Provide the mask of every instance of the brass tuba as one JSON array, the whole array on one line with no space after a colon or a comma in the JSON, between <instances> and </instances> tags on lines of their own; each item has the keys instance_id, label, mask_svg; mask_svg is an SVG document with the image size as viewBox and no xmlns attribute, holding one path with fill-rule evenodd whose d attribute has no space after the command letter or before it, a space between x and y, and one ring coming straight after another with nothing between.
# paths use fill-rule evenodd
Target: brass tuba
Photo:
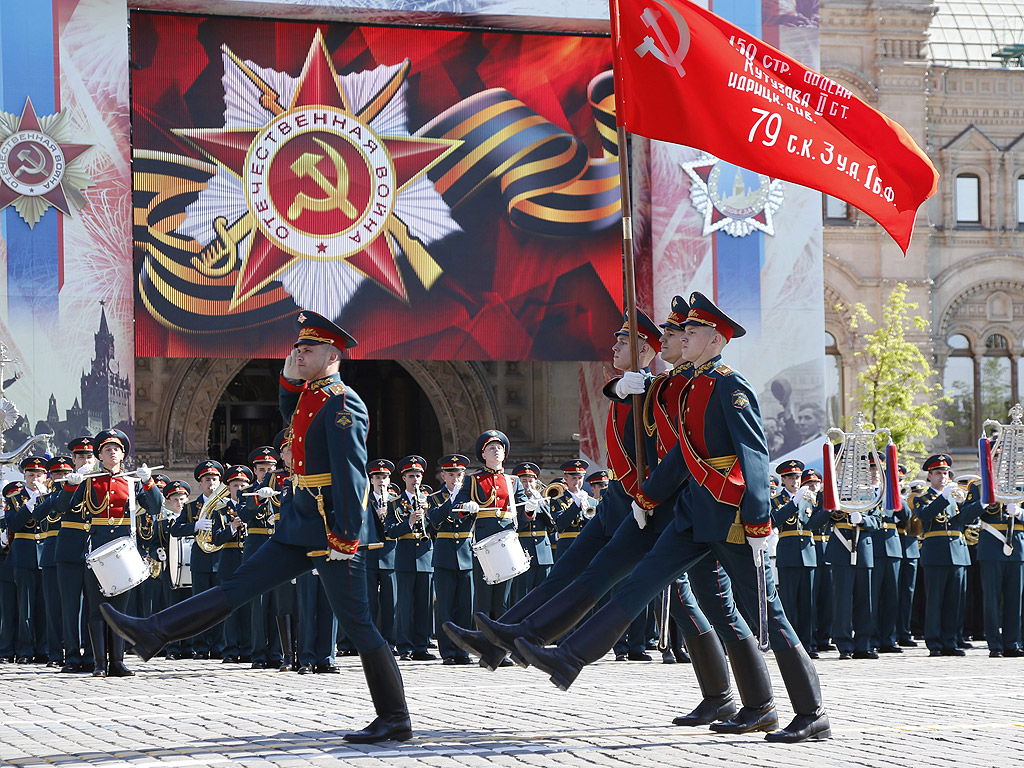
<instances>
[{"instance_id":1,"label":"brass tuba","mask_svg":"<svg viewBox=\"0 0 1024 768\"><path fill-rule=\"evenodd\" d=\"M203 505L196 521L208 518L212 519L213 513L227 505L226 498L231 494L228 486L225 482L218 489ZM224 546L212 544L212 529L210 530L200 530L195 532L195 542L203 552L210 554L217 552Z\"/></svg>"}]
</instances>

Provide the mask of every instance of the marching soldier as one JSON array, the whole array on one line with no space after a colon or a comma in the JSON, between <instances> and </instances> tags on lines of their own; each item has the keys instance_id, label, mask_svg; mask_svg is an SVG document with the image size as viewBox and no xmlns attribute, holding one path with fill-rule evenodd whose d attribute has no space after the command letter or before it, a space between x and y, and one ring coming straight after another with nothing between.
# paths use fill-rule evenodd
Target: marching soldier
<instances>
[{"instance_id":1,"label":"marching soldier","mask_svg":"<svg viewBox=\"0 0 1024 768\"><path fill-rule=\"evenodd\" d=\"M540 584L548 575L554 562L551 540L555 530L555 522L550 510L549 501L543 498L537 486L540 469L534 462L523 462L514 467L513 472L520 480L529 499L537 501L538 507L531 512L525 509L518 510L518 535L524 550L530 559L530 567L528 571L516 577L513 582L513 593L515 601L519 601L531 590Z\"/></svg>"},{"instance_id":2,"label":"marching soldier","mask_svg":"<svg viewBox=\"0 0 1024 768\"><path fill-rule=\"evenodd\" d=\"M607 384L604 392L613 402L609 412L606 446L618 479L606 494L595 518L613 530L589 523L564 557L555 564L550 578L511 611L518 623L494 622L479 614L475 618L489 641L508 649L516 649L516 660L525 666L530 662L519 654L519 640L527 638L542 643L554 640L574 626L606 592L626 577L674 523L673 506L687 473L679 447L677 430L680 396L688 388L693 366L682 360L689 307L683 297L674 297L662 338L650 318L638 313L638 338L643 340L637 356L642 372L628 371L631 356L628 321L616 334L612 365L625 373ZM686 619L677 623L684 635L703 698L693 711L672 720L675 725L694 727L728 719L735 733L777 724L773 706L763 712L746 710L741 723L733 722L737 711L729 685L729 666L718 634L728 645L730 660L742 671L744 703L756 696L758 705L771 696L769 674L750 632L736 610L727 578L712 558L704 558L675 582ZM647 393L643 421L648 437L644 442L647 465L653 468L641 489L635 461L634 414L630 395ZM661 357L674 367L671 372L651 380L647 367L659 345ZM710 621L696 605L690 585L701 592L700 600L713 610ZM568 688L570 674L552 679ZM476 640L461 630L458 635L465 640ZM492 654L484 645L481 653ZM531 605L535 594L541 599Z\"/></svg>"},{"instance_id":3,"label":"marching soldier","mask_svg":"<svg viewBox=\"0 0 1024 768\"><path fill-rule=\"evenodd\" d=\"M563 473L562 481L566 488L562 494L550 500L551 514L555 521L557 532L557 539L555 549L555 559L563 554L579 535L584 526L593 515L597 503L583 488L583 482L589 463L582 459L575 459L563 463L560 468Z\"/></svg>"},{"instance_id":4,"label":"marching soldier","mask_svg":"<svg viewBox=\"0 0 1024 768\"><path fill-rule=\"evenodd\" d=\"M967 523L980 522L980 535L977 547L977 555L982 575L985 633L990 657L1018 657L1024 655L1021 649L1021 609L1024 584L1024 513L1019 504L995 502L983 508L981 501L981 482L972 482L969 487L966 500L961 513Z\"/></svg>"},{"instance_id":5,"label":"marching soldier","mask_svg":"<svg viewBox=\"0 0 1024 768\"><path fill-rule=\"evenodd\" d=\"M212 531L214 523L212 517L200 518L200 513L204 505L217 491L221 484L224 468L218 461L204 460L194 468L194 478L198 483L200 494L196 499L188 503L171 528L171 534L176 537L194 537L200 530ZM197 596L219 583L217 576L218 556L214 553L206 553L197 542L192 542L190 566L192 580L191 595ZM223 641L223 628L213 628L192 640L193 656L197 659L207 659L219 657Z\"/></svg>"},{"instance_id":6,"label":"marching soldier","mask_svg":"<svg viewBox=\"0 0 1024 768\"><path fill-rule=\"evenodd\" d=\"M927 473L929 487L911 497L911 507L924 526L920 562L924 572L925 588L925 641L931 656L964 656L965 652L956 646L956 638L960 622L960 602L970 558L963 532L967 520L961 514L960 505L954 494L958 487L949 481L949 469L953 461L948 454L933 454L924 461L923 468Z\"/></svg>"},{"instance_id":7,"label":"marching soldier","mask_svg":"<svg viewBox=\"0 0 1024 768\"><path fill-rule=\"evenodd\" d=\"M833 605L832 636L840 653L839 660L858 659L878 659L878 654L872 649L873 611L871 581L874 553L870 532L879 529L879 504L865 512L838 510L832 513L830 537L826 547L826 556L830 564L833 584ZM880 479L877 465L872 454L869 458L872 485L876 489L880 487Z\"/></svg>"},{"instance_id":8,"label":"marching soldier","mask_svg":"<svg viewBox=\"0 0 1024 768\"><path fill-rule=\"evenodd\" d=\"M40 558L46 522L46 510L40 515L35 508L45 498L46 458L31 455L20 462L25 481L18 483L9 483L3 490L7 505L8 530L11 537L11 550L18 595L18 625L16 641L16 661L21 664L47 661L43 632L45 625L40 611L45 610L41 592L41 573Z\"/></svg>"},{"instance_id":9,"label":"marching soldier","mask_svg":"<svg viewBox=\"0 0 1024 768\"><path fill-rule=\"evenodd\" d=\"M131 448L127 434L118 429L105 429L96 434L95 441L103 474L86 478L78 471L67 474L62 490L53 503L56 510L62 515L84 502L89 523L88 548L93 551L119 538L130 535L132 510L137 505L153 516L159 512L162 498L145 463L134 473L136 477L125 477L123 463ZM127 604L130 590L111 597L103 597L97 577L90 572L86 577L85 587L89 613L89 632L94 652L94 677L118 677L135 675L123 664L124 639L106 632L100 611L101 605L109 605L122 610Z\"/></svg>"},{"instance_id":10,"label":"marching soldier","mask_svg":"<svg viewBox=\"0 0 1024 768\"><path fill-rule=\"evenodd\" d=\"M397 582L395 571L395 557L396 541L388 537L385 526L389 502L398 498L390 489L390 478L396 466L388 459L376 459L367 464L367 473L370 481L369 512L371 520L366 555L366 567L370 608L373 620L390 647L394 650L396 642Z\"/></svg>"},{"instance_id":11,"label":"marching soldier","mask_svg":"<svg viewBox=\"0 0 1024 768\"><path fill-rule=\"evenodd\" d=\"M223 580L235 573L242 563L242 551L247 539L248 529L239 512L243 505L241 492L253 484L255 473L246 465L233 465L225 468L225 481L229 490L229 497L224 500L224 506L216 511L211 537L212 544L219 547L217 567L218 579ZM224 648L221 663L252 663L252 617L251 604L246 604L234 612L224 623Z\"/></svg>"},{"instance_id":12,"label":"marching soldier","mask_svg":"<svg viewBox=\"0 0 1024 768\"><path fill-rule=\"evenodd\" d=\"M281 414L290 421L293 437L291 452L294 493L281 515L274 537L223 584L147 620L136 620L115 611L105 611L107 620L121 635L130 638L143 659L148 659L173 638L191 635L224 620L233 611L256 596L315 567L346 634L357 647L377 717L363 730L344 735L345 740L360 743L411 739L412 731L401 675L390 648L371 621L366 594L366 578L360 544L367 537L366 496L366 442L369 420L363 400L342 382L338 373L343 352L357 342L332 322L313 312L302 310L296 320L299 337L284 366L279 386Z\"/></svg>"},{"instance_id":13,"label":"marching soldier","mask_svg":"<svg viewBox=\"0 0 1024 768\"><path fill-rule=\"evenodd\" d=\"M399 468L405 489L398 499L390 502L385 527L387 536L396 540L395 557L395 569L397 580L397 647L401 660L431 661L437 658L428 649L432 623L433 542L429 535L426 522L427 500L421 486L426 466L425 458L411 454L400 461Z\"/></svg>"},{"instance_id":14,"label":"marching soldier","mask_svg":"<svg viewBox=\"0 0 1024 768\"><path fill-rule=\"evenodd\" d=\"M243 562L251 557L267 542L274 531L274 507L271 499L277 494L275 475L279 457L273 446L261 446L250 453L249 462L254 472L254 484L251 489L254 495L244 497L238 511L247 531L242 550ZM252 622L251 626L252 660L251 665L253 669L278 668L282 665L283 657L278 639L276 619L279 613L276 601L276 589L253 598L251 605Z\"/></svg>"},{"instance_id":15,"label":"marching soldier","mask_svg":"<svg viewBox=\"0 0 1024 768\"><path fill-rule=\"evenodd\" d=\"M468 477L453 503L457 512L474 517L473 540L478 543L508 528L515 528L518 509L524 506L532 510L537 508L537 501L528 499L520 480L513 475L506 475L503 468L510 446L507 436L501 431L491 429L481 434L476 441L476 454L485 464L485 468ZM482 569L478 561L474 565L474 613L483 613L492 617L501 616L508 607L512 580L492 585L484 581Z\"/></svg>"},{"instance_id":16,"label":"marching soldier","mask_svg":"<svg viewBox=\"0 0 1024 768\"><path fill-rule=\"evenodd\" d=\"M59 591L60 595L65 664L61 673L90 672L94 669L94 656L86 627L88 610L85 602L86 554L89 527L84 502L65 511L61 517L61 525L57 536L55 556ZM73 469L77 472L90 472L95 464L95 456L91 437L80 437L69 441L68 448L72 454Z\"/></svg>"},{"instance_id":17,"label":"marching soldier","mask_svg":"<svg viewBox=\"0 0 1024 768\"><path fill-rule=\"evenodd\" d=\"M452 503L461 489L469 462L468 458L459 454L451 454L440 458L440 472L444 487L428 498L427 518L434 541L433 561L438 625L451 621L461 625L468 624L472 617L473 599L473 557L471 542L473 519L453 510ZM462 665L471 663L470 656L442 632L438 637L439 651L445 665Z\"/></svg>"},{"instance_id":18,"label":"marching soldier","mask_svg":"<svg viewBox=\"0 0 1024 768\"><path fill-rule=\"evenodd\" d=\"M746 332L702 294L691 293L681 355L693 368L679 404L679 448L690 474L676 501L675 517L614 596L555 649L546 648L525 635L515 639L516 648L527 661L549 675L558 687L567 688L586 665L602 657L635 616L680 574L706 558L716 557L729 575L742 612L750 623L764 611L775 655L796 715L787 728L766 734L768 741L793 742L831 737L830 724L822 704L817 674L779 602L765 554L770 523L767 445L756 396L745 380L720 359L725 344ZM763 659L757 658L739 667L745 675L739 684L745 707L731 720L711 726L722 733L772 729L777 722L770 680L766 678ZM639 503L633 510L640 519L647 513ZM600 557L587 570L591 572L601 566ZM766 584L766 592L759 594L760 583Z\"/></svg>"},{"instance_id":19,"label":"marching soldier","mask_svg":"<svg viewBox=\"0 0 1024 768\"><path fill-rule=\"evenodd\" d=\"M784 488L772 498L772 519L779 536L776 560L779 576L779 595L796 632L811 658L818 658L813 639L815 578L818 571L817 553L814 543L814 532L823 526L830 514L822 508L816 495L821 482L821 475L814 469L804 469L803 463L797 460L788 460L776 468Z\"/></svg>"}]
</instances>

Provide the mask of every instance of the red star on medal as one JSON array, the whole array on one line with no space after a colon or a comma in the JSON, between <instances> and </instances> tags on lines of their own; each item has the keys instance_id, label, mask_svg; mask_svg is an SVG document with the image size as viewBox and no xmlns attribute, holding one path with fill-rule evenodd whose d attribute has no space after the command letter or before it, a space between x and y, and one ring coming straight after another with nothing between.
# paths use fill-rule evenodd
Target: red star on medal
<instances>
[{"instance_id":1,"label":"red star on medal","mask_svg":"<svg viewBox=\"0 0 1024 768\"><path fill-rule=\"evenodd\" d=\"M253 237L248 256L239 271L231 308L238 306L303 258L340 259L400 299L408 298L396 260L396 239L408 230L391 209L379 229L364 238L352 224L352 211L360 212L341 192L343 176L347 185L349 177L362 169L334 160L335 176L329 179L316 159L335 155L321 142L328 155L305 152L289 166L295 178L271 178L268 185L286 183L295 201L281 220L284 225L314 209L320 211L319 226L323 227L326 204L340 198L337 211L332 211L334 231L313 233L308 252L286 247L265 220L265 206L249 204ZM267 127L292 115L309 116L310 111L321 107L367 125L386 105L389 97L375 99L358 113L353 113L341 86L319 29L311 44L290 103L260 130L238 129L182 129L175 132L186 137L214 161L242 180L248 191L253 185L246 179L254 160L251 150L258 137L266 138ZM366 140L383 147L393 170L394 195L398 195L462 142L374 134ZM339 255L332 255L324 236L333 237L350 226L353 234L345 236L358 245ZM274 110L278 96L267 83L259 83L265 94L261 102ZM364 212L373 201L371 192L369 200L359 200ZM276 152L291 137L273 146Z\"/></svg>"},{"instance_id":2,"label":"red star on medal","mask_svg":"<svg viewBox=\"0 0 1024 768\"><path fill-rule=\"evenodd\" d=\"M71 215L71 208L64 188L65 174L68 165L88 149L92 145L56 142L42 128L30 98L26 98L17 130L11 133L2 143L5 148L4 167L0 173L0 210L14 203L17 208L20 200L27 197L39 197L66 215ZM52 146L58 147L63 157L63 167L57 167L53 160ZM34 138L43 137L43 143Z\"/></svg>"}]
</instances>

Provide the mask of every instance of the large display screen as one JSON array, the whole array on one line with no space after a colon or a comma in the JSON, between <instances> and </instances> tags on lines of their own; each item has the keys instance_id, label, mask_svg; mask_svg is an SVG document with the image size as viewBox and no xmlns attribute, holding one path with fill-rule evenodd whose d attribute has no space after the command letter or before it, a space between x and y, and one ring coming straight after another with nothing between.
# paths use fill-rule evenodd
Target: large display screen
<instances>
[{"instance_id":1,"label":"large display screen","mask_svg":"<svg viewBox=\"0 0 1024 768\"><path fill-rule=\"evenodd\" d=\"M607 358L607 337L621 317L621 217L608 38L308 23L134 12L131 20L134 242L136 258L136 354L144 356L279 356L294 338L293 319L301 307L334 319L360 342L349 353L356 358L493 360L595 360Z\"/></svg>"}]
</instances>

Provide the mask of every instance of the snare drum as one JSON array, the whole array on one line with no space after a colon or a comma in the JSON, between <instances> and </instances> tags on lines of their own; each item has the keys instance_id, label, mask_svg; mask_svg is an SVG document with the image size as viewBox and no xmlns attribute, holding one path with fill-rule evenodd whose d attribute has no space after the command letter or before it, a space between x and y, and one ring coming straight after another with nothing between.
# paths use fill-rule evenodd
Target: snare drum
<instances>
[{"instance_id":1,"label":"snare drum","mask_svg":"<svg viewBox=\"0 0 1024 768\"><path fill-rule=\"evenodd\" d=\"M481 565L484 581L491 585L504 582L528 571L531 559L522 546L515 530L508 528L473 544L472 548Z\"/></svg>"},{"instance_id":2,"label":"snare drum","mask_svg":"<svg viewBox=\"0 0 1024 768\"><path fill-rule=\"evenodd\" d=\"M191 563L192 546L194 541L194 537L171 537L168 552L168 566L171 585L172 589L182 589L191 588L192 584Z\"/></svg>"},{"instance_id":3,"label":"snare drum","mask_svg":"<svg viewBox=\"0 0 1024 768\"><path fill-rule=\"evenodd\" d=\"M107 597L112 597L127 591L149 579L150 571L132 538L128 537L120 537L92 551L86 558L86 563L96 577L102 594Z\"/></svg>"}]
</instances>

